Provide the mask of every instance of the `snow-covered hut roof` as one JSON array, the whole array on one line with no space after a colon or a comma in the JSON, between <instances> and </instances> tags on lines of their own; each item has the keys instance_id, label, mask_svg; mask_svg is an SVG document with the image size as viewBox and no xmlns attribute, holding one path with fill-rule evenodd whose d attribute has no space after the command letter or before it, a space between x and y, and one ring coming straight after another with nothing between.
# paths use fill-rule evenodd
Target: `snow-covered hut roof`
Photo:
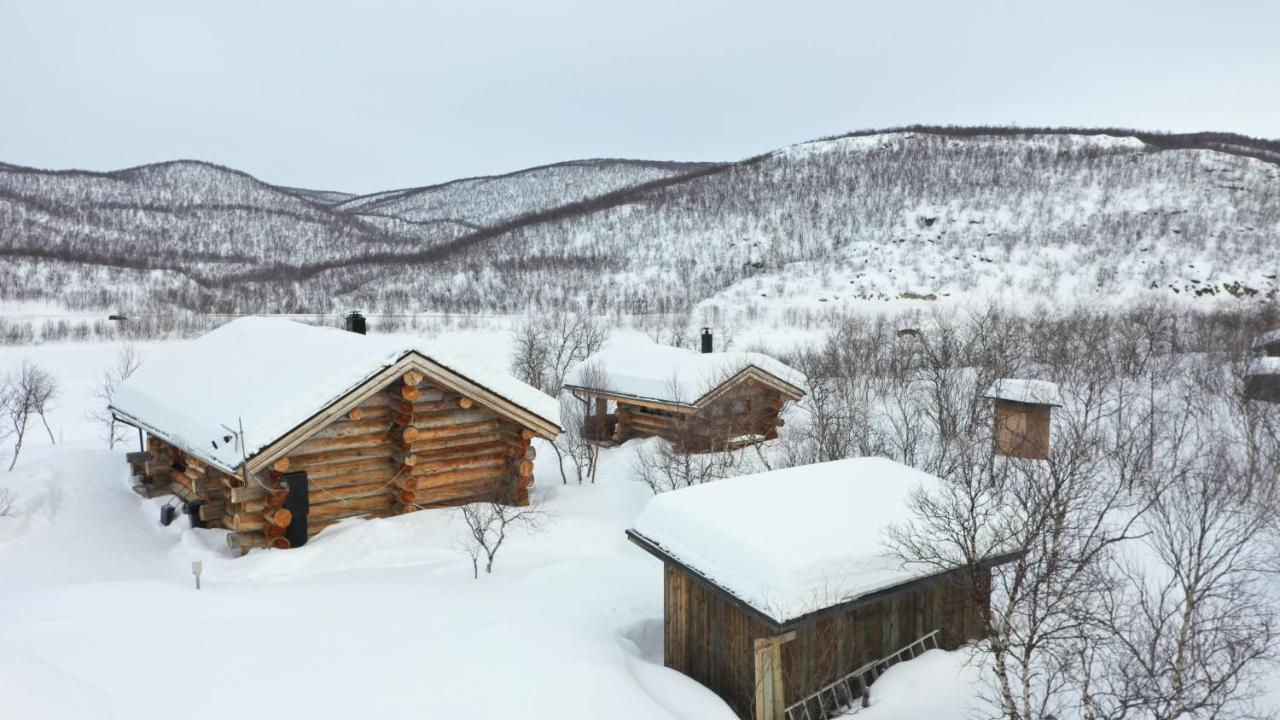
<instances>
[{"instance_id":1,"label":"snow-covered hut roof","mask_svg":"<svg viewBox=\"0 0 1280 720\"><path fill-rule=\"evenodd\" d=\"M694 405L731 379L752 369L780 381L794 397L802 397L807 380L804 374L767 355L754 352L722 352L704 353L663 345L633 342L612 344L605 349L592 355L570 371L565 381L566 388L603 391L613 394L683 405Z\"/></svg>"},{"instance_id":2,"label":"snow-covered hut roof","mask_svg":"<svg viewBox=\"0 0 1280 720\"><path fill-rule=\"evenodd\" d=\"M933 492L942 482L939 478L888 459L865 457L801 466L727 479L668 492L650 500L630 531L634 539L691 570L780 625L812 613L935 574L936 568L908 567L885 549L882 536L891 525L910 521L909 497L918 489Z\"/></svg>"},{"instance_id":3,"label":"snow-covered hut roof","mask_svg":"<svg viewBox=\"0 0 1280 720\"><path fill-rule=\"evenodd\" d=\"M1054 383L1048 381L1021 379L1001 379L994 382L983 396L988 399L1009 401L1027 404L1061 406L1062 402L1058 386Z\"/></svg>"},{"instance_id":4,"label":"snow-covered hut roof","mask_svg":"<svg viewBox=\"0 0 1280 720\"><path fill-rule=\"evenodd\" d=\"M1266 350L1273 346L1280 345L1280 329L1276 329L1262 334L1255 337L1252 343L1252 349L1257 350Z\"/></svg>"},{"instance_id":5,"label":"snow-covered hut roof","mask_svg":"<svg viewBox=\"0 0 1280 720\"><path fill-rule=\"evenodd\" d=\"M445 344L383 336L370 336L276 318L247 317L238 319L145 363L115 391L110 407L120 418L148 429L172 444L225 469L236 469L242 457L235 443L223 442L227 427L236 428L242 421L245 434L245 455L250 458L384 370L415 354L535 417L557 431L559 427L559 402L480 359Z\"/></svg>"}]
</instances>

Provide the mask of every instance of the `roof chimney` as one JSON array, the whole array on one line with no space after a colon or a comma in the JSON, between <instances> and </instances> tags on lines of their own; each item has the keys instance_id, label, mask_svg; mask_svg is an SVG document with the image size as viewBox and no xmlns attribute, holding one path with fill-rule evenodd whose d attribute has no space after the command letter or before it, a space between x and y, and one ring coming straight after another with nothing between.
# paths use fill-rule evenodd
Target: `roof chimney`
<instances>
[{"instance_id":1,"label":"roof chimney","mask_svg":"<svg viewBox=\"0 0 1280 720\"><path fill-rule=\"evenodd\" d=\"M352 311L345 317L345 330L363 335L366 334L366 319L359 311Z\"/></svg>"},{"instance_id":2,"label":"roof chimney","mask_svg":"<svg viewBox=\"0 0 1280 720\"><path fill-rule=\"evenodd\" d=\"M705 354L712 353L713 351L713 336L709 327L703 327L701 333L701 352Z\"/></svg>"}]
</instances>

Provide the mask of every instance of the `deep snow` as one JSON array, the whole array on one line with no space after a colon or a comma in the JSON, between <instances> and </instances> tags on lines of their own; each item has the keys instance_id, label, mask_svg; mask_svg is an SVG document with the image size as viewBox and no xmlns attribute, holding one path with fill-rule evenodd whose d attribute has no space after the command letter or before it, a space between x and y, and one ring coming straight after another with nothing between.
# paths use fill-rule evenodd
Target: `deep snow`
<instances>
[{"instance_id":1,"label":"deep snow","mask_svg":"<svg viewBox=\"0 0 1280 720\"><path fill-rule=\"evenodd\" d=\"M491 575L472 580L469 559L457 549L458 523L452 512L421 513L378 521L352 521L336 526L293 552L256 552L237 560L226 555L221 530L188 529L183 517L167 528L158 525L158 508L167 498L144 500L131 493L123 452L137 448L133 439L111 452L84 418L93 377L112 362L115 345L47 345L0 351L0 372L28 356L63 380L63 396L49 420L62 441L55 447L34 431L14 473L0 473L0 486L11 489L21 515L0 520L0 674L0 715L27 719L216 717L407 718L732 718L728 708L709 691L661 665L661 566L625 540L623 533L650 494L642 485L621 479L629 448L606 453L601 482L594 486L561 485L555 466L539 460L536 490L553 516L544 533L510 538ZM176 343L143 345L144 361L172 352ZM203 589L195 591L190 561L204 562Z\"/></svg>"}]
</instances>

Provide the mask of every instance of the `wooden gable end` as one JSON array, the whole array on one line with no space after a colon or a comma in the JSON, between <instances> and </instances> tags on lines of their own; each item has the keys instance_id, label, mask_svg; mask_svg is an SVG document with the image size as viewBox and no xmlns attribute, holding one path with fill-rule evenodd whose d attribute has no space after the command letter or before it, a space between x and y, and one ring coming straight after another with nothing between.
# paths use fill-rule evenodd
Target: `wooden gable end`
<instances>
[{"instance_id":1,"label":"wooden gable end","mask_svg":"<svg viewBox=\"0 0 1280 720\"><path fill-rule=\"evenodd\" d=\"M402 382L409 373L417 373L419 384L425 380L443 392L467 398L474 404L530 432L533 436L554 439L561 430L558 426L473 383L416 353L412 353L368 380L256 454L249 461L250 470L256 472L266 468L291 452L293 448L304 442L326 424L340 418L355 408L364 404L391 384Z\"/></svg>"}]
</instances>

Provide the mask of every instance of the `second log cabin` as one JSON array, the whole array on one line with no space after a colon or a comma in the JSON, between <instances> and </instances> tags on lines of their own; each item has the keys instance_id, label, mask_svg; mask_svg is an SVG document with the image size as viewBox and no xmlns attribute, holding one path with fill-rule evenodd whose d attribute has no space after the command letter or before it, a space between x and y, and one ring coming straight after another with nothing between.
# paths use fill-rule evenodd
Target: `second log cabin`
<instances>
[{"instance_id":1,"label":"second log cabin","mask_svg":"<svg viewBox=\"0 0 1280 720\"><path fill-rule=\"evenodd\" d=\"M807 380L802 373L767 355L753 352L711 352L709 336L704 336L703 352L653 344L616 344L591 356L569 373L564 388L586 404L586 417L581 431L589 440L621 442L634 438L660 436L687 452L706 452L777 437L783 422L781 413L786 403L803 399Z\"/></svg>"},{"instance_id":2,"label":"second log cabin","mask_svg":"<svg viewBox=\"0 0 1280 720\"><path fill-rule=\"evenodd\" d=\"M369 336L278 319L241 318L146 363L116 391L109 408L117 420L137 427L146 447L129 457L138 480L135 490L144 495L174 494L197 525L228 528L231 549L296 547L336 521L355 516L377 517L483 501L526 505L533 476L533 438L554 439L560 431L558 403L547 395L449 346Z\"/></svg>"}]
</instances>

